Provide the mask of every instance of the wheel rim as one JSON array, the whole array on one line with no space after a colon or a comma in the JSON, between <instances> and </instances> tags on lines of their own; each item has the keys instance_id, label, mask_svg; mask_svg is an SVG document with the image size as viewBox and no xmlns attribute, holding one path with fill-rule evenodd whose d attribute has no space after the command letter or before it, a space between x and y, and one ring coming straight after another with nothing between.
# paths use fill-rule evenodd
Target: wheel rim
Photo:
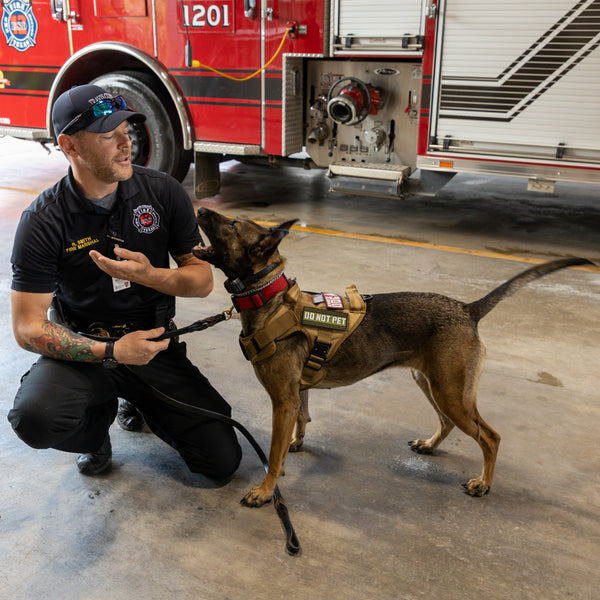
<instances>
[{"instance_id":1,"label":"wheel rim","mask_svg":"<svg viewBox=\"0 0 600 600\"><path fill-rule=\"evenodd\" d=\"M131 153L131 162L137 165L146 166L148 163L150 155L150 140L148 132L143 123L130 123L129 136L132 144Z\"/></svg>"}]
</instances>

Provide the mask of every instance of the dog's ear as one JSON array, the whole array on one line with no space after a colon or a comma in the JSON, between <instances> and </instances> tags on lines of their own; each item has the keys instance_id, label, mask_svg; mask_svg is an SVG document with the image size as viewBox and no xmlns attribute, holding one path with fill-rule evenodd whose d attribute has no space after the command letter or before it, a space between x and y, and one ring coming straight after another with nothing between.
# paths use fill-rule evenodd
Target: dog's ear
<instances>
[{"instance_id":1,"label":"dog's ear","mask_svg":"<svg viewBox=\"0 0 600 600\"><path fill-rule=\"evenodd\" d=\"M285 237L289 232L290 228L300 219L292 219L287 221L286 221L279 224L279 225L272 228L274 230L281 231L283 232L281 238Z\"/></svg>"},{"instance_id":2,"label":"dog's ear","mask_svg":"<svg viewBox=\"0 0 600 600\"><path fill-rule=\"evenodd\" d=\"M276 226L271 227L266 235L259 242L256 247L256 254L262 256L267 256L272 253L284 237L288 234L290 229L299 219L293 219L283 222Z\"/></svg>"}]
</instances>

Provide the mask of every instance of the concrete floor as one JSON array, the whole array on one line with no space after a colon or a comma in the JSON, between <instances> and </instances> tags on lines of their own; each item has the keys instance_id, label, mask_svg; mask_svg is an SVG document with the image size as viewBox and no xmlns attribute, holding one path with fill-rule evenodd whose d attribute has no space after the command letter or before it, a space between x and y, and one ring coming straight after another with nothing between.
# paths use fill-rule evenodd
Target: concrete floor
<instances>
[{"instance_id":1,"label":"concrete floor","mask_svg":"<svg viewBox=\"0 0 600 600\"><path fill-rule=\"evenodd\" d=\"M0 598L15 600L72 600L378 599L591 599L600 597L600 463L598 449L600 413L600 271L566 270L547 277L500 304L479 326L489 351L479 390L480 413L502 436L494 486L489 496L477 500L462 493L461 483L481 472L481 452L474 441L455 430L433 457L412 454L406 441L432 434L437 419L407 371L389 370L348 388L312 392L310 423L304 452L290 455L280 487L304 551L299 558L285 554L283 533L272 506L249 510L238 503L247 490L263 478L262 465L244 439L244 459L232 483L216 490L188 472L176 453L150 433L128 433L112 426L114 458L112 473L92 479L78 475L73 454L29 449L16 438L6 420L19 379L34 357L15 346L10 328L9 295L12 236L20 213L37 193L58 179L66 168L62 157L31 144L0 138L0 205L2 212L0 244L0 474ZM525 195L523 182L459 176L434 198L414 198L404 201L327 195L325 178L319 173L224 165L222 194L203 203L224 212L273 222L297 216L311 231L293 231L281 245L288 262L286 273L306 289L341 292L346 284L355 283L363 293L425 289L472 301L528 265L515 259L581 255L600 261L600 205L596 189L559 185L555 195ZM235 320L187 337L191 356L234 408L234 416L251 431L266 451L270 435L270 402L238 348L239 321ZM178 322L182 325L230 307L221 273L216 273L217 285L209 299L179 301ZM381 236L378 241L363 240L359 234ZM184 182L192 193L192 174Z\"/></svg>"}]
</instances>

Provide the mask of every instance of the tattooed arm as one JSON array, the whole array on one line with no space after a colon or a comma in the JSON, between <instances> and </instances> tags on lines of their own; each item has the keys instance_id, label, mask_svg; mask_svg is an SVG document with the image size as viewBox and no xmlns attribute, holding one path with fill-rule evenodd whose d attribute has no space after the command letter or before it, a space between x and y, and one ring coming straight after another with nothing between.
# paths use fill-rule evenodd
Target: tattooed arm
<instances>
[{"instance_id":1,"label":"tattooed arm","mask_svg":"<svg viewBox=\"0 0 600 600\"><path fill-rule=\"evenodd\" d=\"M52 294L17 292L13 290L11 294L12 315L14 336L19 346L32 352L56 359L83 362L101 362L105 355L106 343L89 339L76 333L61 325L48 320L47 315L52 299ZM114 355L120 363L141 365L146 364L157 354L168 346L168 339L160 342L149 341L164 332L164 327L150 330L133 332L122 337L115 344Z\"/></svg>"}]
</instances>

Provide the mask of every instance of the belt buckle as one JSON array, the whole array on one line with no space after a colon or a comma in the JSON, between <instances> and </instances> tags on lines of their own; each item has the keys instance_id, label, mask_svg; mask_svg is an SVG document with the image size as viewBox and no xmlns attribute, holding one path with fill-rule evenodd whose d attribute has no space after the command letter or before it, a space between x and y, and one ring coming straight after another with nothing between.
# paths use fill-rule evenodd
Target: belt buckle
<instances>
[{"instance_id":1,"label":"belt buckle","mask_svg":"<svg viewBox=\"0 0 600 600\"><path fill-rule=\"evenodd\" d=\"M109 331L104 324L97 323L93 323L93 324L89 326L88 331L90 335L109 338L111 336Z\"/></svg>"},{"instance_id":2,"label":"belt buckle","mask_svg":"<svg viewBox=\"0 0 600 600\"><path fill-rule=\"evenodd\" d=\"M108 338L113 337L119 338L134 329L128 324L110 324L95 322L88 327L88 333L95 336Z\"/></svg>"}]
</instances>

